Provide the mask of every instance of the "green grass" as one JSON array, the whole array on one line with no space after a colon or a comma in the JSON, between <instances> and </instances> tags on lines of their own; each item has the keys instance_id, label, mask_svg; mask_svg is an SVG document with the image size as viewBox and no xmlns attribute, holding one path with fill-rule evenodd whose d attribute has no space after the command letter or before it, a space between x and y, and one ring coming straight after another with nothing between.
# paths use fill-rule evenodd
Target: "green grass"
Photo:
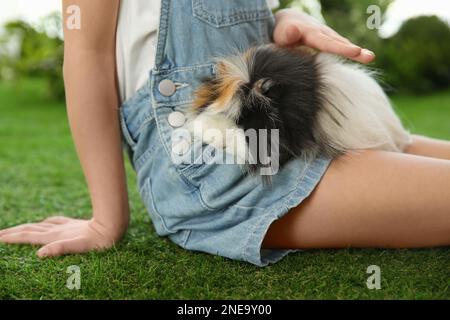
<instances>
[{"instance_id":1,"label":"green grass","mask_svg":"<svg viewBox=\"0 0 450 320\"><path fill-rule=\"evenodd\" d=\"M93 253L41 260L35 256L37 247L0 245L0 298L41 299L108 299L237 298L280 298L299 299L303 298L362 299L407 298L424 299L431 298L450 299L450 249L402 250L320 250L291 255L275 265L265 268L259 268L245 263L232 261L220 257L184 251L168 241L157 236L136 191L134 174L127 163L132 211L132 224L124 240L113 250L101 253ZM0 228L22 223L36 221L51 215L60 214L76 217L90 217L90 207L88 195L69 133L64 106L43 100L40 96L42 85L36 81L28 81L17 87L0 84ZM426 97L395 97L395 103L406 122L418 133L429 134L436 137L450 139L450 91ZM368 290L366 286L366 269L372 263L382 268L382 290ZM82 277L81 290L70 290L65 287L68 275L65 270L72 265L79 265Z\"/></svg>"}]
</instances>

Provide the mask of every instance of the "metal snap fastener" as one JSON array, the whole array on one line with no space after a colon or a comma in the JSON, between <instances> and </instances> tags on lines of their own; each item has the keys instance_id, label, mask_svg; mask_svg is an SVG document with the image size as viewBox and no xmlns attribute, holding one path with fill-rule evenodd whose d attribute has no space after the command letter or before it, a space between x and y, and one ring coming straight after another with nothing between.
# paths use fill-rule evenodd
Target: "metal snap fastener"
<instances>
[{"instance_id":1,"label":"metal snap fastener","mask_svg":"<svg viewBox=\"0 0 450 320\"><path fill-rule=\"evenodd\" d=\"M175 83L172 80L168 79L163 79L159 84L158 89L160 93L164 96L168 97L173 95L175 93L176 89Z\"/></svg>"},{"instance_id":2,"label":"metal snap fastener","mask_svg":"<svg viewBox=\"0 0 450 320\"><path fill-rule=\"evenodd\" d=\"M183 126L186 120L185 115L181 112L177 111L173 111L175 112L170 113L168 117L168 121L169 125L175 128Z\"/></svg>"}]
</instances>

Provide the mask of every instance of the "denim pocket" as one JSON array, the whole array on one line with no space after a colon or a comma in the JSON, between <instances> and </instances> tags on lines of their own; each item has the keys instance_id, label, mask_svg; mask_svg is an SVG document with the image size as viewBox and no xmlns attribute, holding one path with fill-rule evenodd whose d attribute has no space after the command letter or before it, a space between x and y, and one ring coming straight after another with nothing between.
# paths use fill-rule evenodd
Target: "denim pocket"
<instances>
[{"instance_id":1,"label":"denim pocket","mask_svg":"<svg viewBox=\"0 0 450 320\"><path fill-rule=\"evenodd\" d=\"M190 183L190 176L195 175L209 165L208 160L208 156L212 147L208 145L205 145L200 142L194 142L192 141L189 152L182 156L175 159L172 159L176 165L177 171L181 174L183 178L187 178Z\"/></svg>"},{"instance_id":2,"label":"denim pocket","mask_svg":"<svg viewBox=\"0 0 450 320\"><path fill-rule=\"evenodd\" d=\"M132 150L134 150L137 142L136 141L133 137L133 136L126 122L125 116L122 108L119 109L120 125L123 139Z\"/></svg>"},{"instance_id":3,"label":"denim pocket","mask_svg":"<svg viewBox=\"0 0 450 320\"><path fill-rule=\"evenodd\" d=\"M266 0L192 0L193 15L197 18L213 26L219 28L247 22L270 18L271 12L267 5Z\"/></svg>"},{"instance_id":4,"label":"denim pocket","mask_svg":"<svg viewBox=\"0 0 450 320\"><path fill-rule=\"evenodd\" d=\"M139 140L139 135L143 126L153 120L153 115L151 103L149 85L147 84L139 89L133 96L123 103L119 109L121 130L125 141L134 151Z\"/></svg>"},{"instance_id":5,"label":"denim pocket","mask_svg":"<svg viewBox=\"0 0 450 320\"><path fill-rule=\"evenodd\" d=\"M142 187L140 188L139 193L141 197L153 223L156 231L160 236L162 236L173 233L175 232L169 228L166 224L164 220L158 211L154 202L154 197L152 191L151 181L151 177L148 177L145 181Z\"/></svg>"}]
</instances>

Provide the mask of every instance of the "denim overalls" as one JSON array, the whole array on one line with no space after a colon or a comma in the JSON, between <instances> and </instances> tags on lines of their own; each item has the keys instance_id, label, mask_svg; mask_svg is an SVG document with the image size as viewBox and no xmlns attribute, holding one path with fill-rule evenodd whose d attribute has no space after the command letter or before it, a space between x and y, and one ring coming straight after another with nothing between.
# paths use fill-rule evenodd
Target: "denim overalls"
<instances>
[{"instance_id":1,"label":"denim overalls","mask_svg":"<svg viewBox=\"0 0 450 320\"><path fill-rule=\"evenodd\" d=\"M172 153L211 152L204 145L192 142L174 150L173 131L183 125L183 114L193 100L194 93L201 80L216 73L212 58L236 53L236 49L243 50L251 46L270 42L274 24L274 20L265 0L162 0L155 68L150 73L148 83L121 107L121 125L126 147L137 175L139 192L148 210L157 233L162 236L168 236L173 242L186 249L210 253L263 266L277 261L287 254L290 250L261 250L261 244L271 223L301 203L312 191L328 167L330 159L320 157L306 161L298 159L290 162L272 178L272 187L263 186L259 177L246 176L238 165L183 162L179 163L172 162Z\"/></svg>"}]
</instances>

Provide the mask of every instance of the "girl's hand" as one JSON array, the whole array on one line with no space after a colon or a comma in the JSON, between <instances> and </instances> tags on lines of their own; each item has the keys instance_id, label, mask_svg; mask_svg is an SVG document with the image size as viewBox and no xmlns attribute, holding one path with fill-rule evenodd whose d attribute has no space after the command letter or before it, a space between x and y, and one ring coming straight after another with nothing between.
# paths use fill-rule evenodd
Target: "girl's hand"
<instances>
[{"instance_id":1,"label":"girl's hand","mask_svg":"<svg viewBox=\"0 0 450 320\"><path fill-rule=\"evenodd\" d=\"M375 54L368 49L364 49L351 43L349 40L343 37L333 30L312 17L295 9L284 9L276 13L276 26L274 32L274 40L276 44L283 46L288 46L303 45L326 52L332 53L343 56L362 63L369 63L375 59Z\"/></svg>"},{"instance_id":2,"label":"girl's hand","mask_svg":"<svg viewBox=\"0 0 450 320\"><path fill-rule=\"evenodd\" d=\"M0 243L44 245L36 254L40 257L45 257L58 256L73 253L81 253L96 250L108 249L121 239L123 232L113 232L93 219L89 220L83 220L64 217L51 217L39 223L34 223L21 225L0 231Z\"/></svg>"}]
</instances>

